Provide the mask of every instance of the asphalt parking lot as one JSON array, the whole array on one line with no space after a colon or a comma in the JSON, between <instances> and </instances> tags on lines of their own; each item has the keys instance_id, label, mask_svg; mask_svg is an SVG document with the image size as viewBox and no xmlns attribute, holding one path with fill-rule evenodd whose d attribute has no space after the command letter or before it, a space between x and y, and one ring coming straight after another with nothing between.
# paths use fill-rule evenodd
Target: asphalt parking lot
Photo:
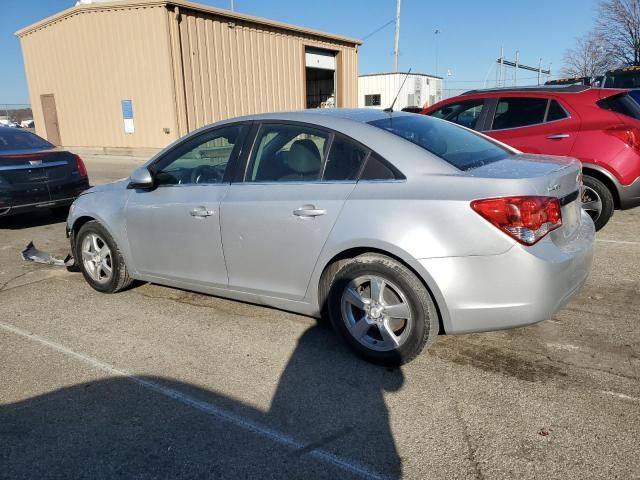
<instances>
[{"instance_id":1,"label":"asphalt parking lot","mask_svg":"<svg viewBox=\"0 0 640 480\"><path fill-rule=\"evenodd\" d=\"M640 478L640 209L617 213L597 238L595 264L587 284L572 302L553 318L529 328L484 334L439 338L431 349L401 369L384 369L355 358L329 328L312 319L275 310L148 284L112 296L92 291L78 272L22 262L20 252L31 239L41 249L63 256L67 250L63 219L44 212L26 219L11 218L0 221L0 478L478 478ZM140 162L122 157L91 157L85 157L93 185L125 176Z\"/></svg>"}]
</instances>

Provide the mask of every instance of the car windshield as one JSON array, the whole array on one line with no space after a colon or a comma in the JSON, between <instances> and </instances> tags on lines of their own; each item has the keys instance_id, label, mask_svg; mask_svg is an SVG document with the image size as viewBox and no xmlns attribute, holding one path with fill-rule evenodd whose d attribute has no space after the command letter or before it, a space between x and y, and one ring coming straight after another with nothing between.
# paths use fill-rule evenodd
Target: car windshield
<instances>
[{"instance_id":1,"label":"car windshield","mask_svg":"<svg viewBox=\"0 0 640 480\"><path fill-rule=\"evenodd\" d=\"M628 72L623 72L608 74L605 79L604 88L629 88L631 89L640 88L640 71L632 71Z\"/></svg>"},{"instance_id":2,"label":"car windshield","mask_svg":"<svg viewBox=\"0 0 640 480\"><path fill-rule=\"evenodd\" d=\"M436 155L460 170L467 170L501 160L509 156L510 152L497 144L486 139L479 135L464 129L450 122L422 115L402 116L395 117L390 115L388 118L372 121L369 124L393 133L415 144Z\"/></svg>"},{"instance_id":3,"label":"car windshield","mask_svg":"<svg viewBox=\"0 0 640 480\"><path fill-rule=\"evenodd\" d=\"M12 128L5 127L0 129L0 151L31 149L43 149L52 148L53 145L36 135L30 132L17 130Z\"/></svg>"}]
</instances>

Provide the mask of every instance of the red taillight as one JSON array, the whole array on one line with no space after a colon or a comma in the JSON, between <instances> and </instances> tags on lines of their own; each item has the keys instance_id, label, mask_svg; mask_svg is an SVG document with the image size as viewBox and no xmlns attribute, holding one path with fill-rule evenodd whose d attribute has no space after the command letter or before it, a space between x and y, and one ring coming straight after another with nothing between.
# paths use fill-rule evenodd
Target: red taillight
<instances>
[{"instance_id":1,"label":"red taillight","mask_svg":"<svg viewBox=\"0 0 640 480\"><path fill-rule=\"evenodd\" d=\"M83 161L79 156L74 154L75 159L78 172L79 172L80 176L85 177L88 175L86 167Z\"/></svg>"},{"instance_id":2,"label":"red taillight","mask_svg":"<svg viewBox=\"0 0 640 480\"><path fill-rule=\"evenodd\" d=\"M519 242L525 245L533 245L551 231L562 225L561 208L559 201L554 197L532 196L517 196L475 200L471 202L471 206L478 214Z\"/></svg>"},{"instance_id":3,"label":"red taillight","mask_svg":"<svg viewBox=\"0 0 640 480\"><path fill-rule=\"evenodd\" d=\"M637 152L640 153L640 129L630 126L626 125L622 125L609 128L604 130L607 134L611 135L619 139L627 145L632 148Z\"/></svg>"}]
</instances>

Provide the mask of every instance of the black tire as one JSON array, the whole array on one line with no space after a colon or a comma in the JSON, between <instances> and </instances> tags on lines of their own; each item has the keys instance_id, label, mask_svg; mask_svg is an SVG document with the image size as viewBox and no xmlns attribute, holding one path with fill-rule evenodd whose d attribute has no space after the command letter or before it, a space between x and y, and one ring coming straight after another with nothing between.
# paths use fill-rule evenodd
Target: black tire
<instances>
[{"instance_id":1,"label":"black tire","mask_svg":"<svg viewBox=\"0 0 640 480\"><path fill-rule=\"evenodd\" d=\"M582 193L582 198L583 202L589 200L588 196L590 195L589 189L599 197L601 206L601 210L598 214L592 210L585 209L594 222L596 231L600 230L607 224L614 212L614 201L612 193L606 185L598 179L588 175L583 175L583 183L586 188Z\"/></svg>"},{"instance_id":2,"label":"black tire","mask_svg":"<svg viewBox=\"0 0 640 480\"><path fill-rule=\"evenodd\" d=\"M74 257L77 265L80 269L85 279L90 286L96 290L103 293L115 293L125 289L133 283L133 279L128 274L127 268L121 253L116 243L106 229L98 221L89 221L82 226L76 236L74 252ZM97 234L104 242L108 247L111 253L110 257L111 261L112 274L109 280L103 283L96 281L87 269L83 261L81 247L85 238L91 234Z\"/></svg>"},{"instance_id":3,"label":"black tire","mask_svg":"<svg viewBox=\"0 0 640 480\"><path fill-rule=\"evenodd\" d=\"M391 366L401 365L414 359L423 349L431 344L439 333L439 321L436 307L427 289L412 271L399 262L384 255L368 253L341 263L338 268L328 270L320 289L320 294L328 290L327 309L334 328L355 352L366 359L375 363ZM385 290L385 295L393 295L396 299L400 299L395 289L399 289L410 310L411 320L406 320L405 326L398 330L402 332L397 338L404 337L402 343L385 352L371 348L363 343L377 343L374 338L381 335L380 327L374 324L361 336L363 342L356 339L347 326L350 320L343 315L343 294L348 287L353 288L353 282L371 276L384 280L391 289L390 293L386 293L389 289ZM370 319L373 312L368 312L365 318ZM382 336L381 343L385 341Z\"/></svg>"}]
</instances>

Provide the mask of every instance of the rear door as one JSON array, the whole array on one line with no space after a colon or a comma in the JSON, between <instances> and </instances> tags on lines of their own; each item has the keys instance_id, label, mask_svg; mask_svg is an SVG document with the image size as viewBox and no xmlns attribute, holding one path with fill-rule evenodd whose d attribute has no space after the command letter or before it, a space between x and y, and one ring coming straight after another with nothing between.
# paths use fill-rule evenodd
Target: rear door
<instances>
[{"instance_id":1,"label":"rear door","mask_svg":"<svg viewBox=\"0 0 640 480\"><path fill-rule=\"evenodd\" d=\"M576 114L564 103L555 98L538 96L524 97L509 96L500 98L493 101L488 111L489 116L484 133L517 149L527 153L555 155L565 156L570 154L573 145L580 128L580 121Z\"/></svg>"},{"instance_id":2,"label":"rear door","mask_svg":"<svg viewBox=\"0 0 640 480\"><path fill-rule=\"evenodd\" d=\"M303 299L318 257L345 201L354 188L359 171L368 153L365 148L348 139L323 129L302 124L284 123L263 123L258 130L244 175L240 181L231 185L221 207L221 223L224 252L228 270L230 287L259 294L270 295L293 299Z\"/></svg>"}]
</instances>

